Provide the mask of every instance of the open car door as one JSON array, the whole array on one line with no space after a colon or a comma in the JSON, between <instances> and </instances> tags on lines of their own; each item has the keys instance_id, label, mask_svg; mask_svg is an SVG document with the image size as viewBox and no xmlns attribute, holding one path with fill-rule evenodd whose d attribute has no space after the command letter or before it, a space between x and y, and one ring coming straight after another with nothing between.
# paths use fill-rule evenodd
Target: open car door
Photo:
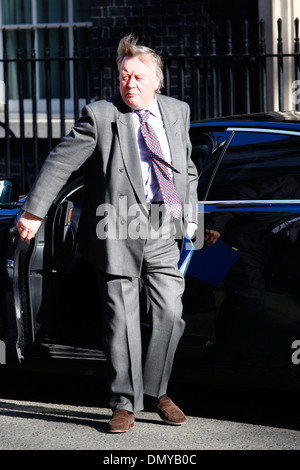
<instances>
[{"instance_id":1,"label":"open car door","mask_svg":"<svg viewBox=\"0 0 300 470\"><path fill-rule=\"evenodd\" d=\"M39 329L39 324L36 319L42 300L43 264L45 241L45 222L44 220L35 238L30 242L23 242L14 226L11 230L11 250L14 254L13 259L10 264L10 273L12 292L12 297L14 300L14 313L16 321L16 351L19 360L22 360L26 345L34 342L37 333Z\"/></svg>"},{"instance_id":2,"label":"open car door","mask_svg":"<svg viewBox=\"0 0 300 470\"><path fill-rule=\"evenodd\" d=\"M77 210L76 215L72 218L74 203L66 198L68 191L64 189L52 206L48 214L43 221L35 237L29 242L25 242L20 237L16 225L21 214L21 210L12 221L5 248L6 266L5 276L4 315L5 330L2 338L10 349L16 348L17 357L19 361L23 360L26 347L34 343L42 326L44 317L55 307L55 295L57 283L53 282L62 270L66 271L76 249L76 235L80 211Z\"/></svg>"}]
</instances>

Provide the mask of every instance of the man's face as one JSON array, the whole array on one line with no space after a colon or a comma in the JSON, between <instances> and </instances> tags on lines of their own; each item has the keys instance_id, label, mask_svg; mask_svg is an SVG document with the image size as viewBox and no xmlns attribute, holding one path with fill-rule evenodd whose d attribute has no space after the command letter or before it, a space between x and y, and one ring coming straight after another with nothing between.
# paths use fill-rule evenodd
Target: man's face
<instances>
[{"instance_id":1,"label":"man's face","mask_svg":"<svg viewBox=\"0 0 300 470\"><path fill-rule=\"evenodd\" d=\"M125 57L121 65L120 74L120 91L123 101L130 107L134 109L146 109L153 101L159 84L159 80L156 76L154 66L150 56L143 56L141 61L141 56L131 58Z\"/></svg>"}]
</instances>

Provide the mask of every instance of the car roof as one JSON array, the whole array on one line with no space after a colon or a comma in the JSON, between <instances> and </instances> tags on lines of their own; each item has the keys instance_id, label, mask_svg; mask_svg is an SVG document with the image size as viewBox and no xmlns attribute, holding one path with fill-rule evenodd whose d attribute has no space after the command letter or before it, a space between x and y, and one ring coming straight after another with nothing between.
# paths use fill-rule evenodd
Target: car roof
<instances>
[{"instance_id":1,"label":"car roof","mask_svg":"<svg viewBox=\"0 0 300 470\"><path fill-rule=\"evenodd\" d=\"M232 121L243 121L254 122L258 121L275 122L300 122L300 111L286 111L282 112L278 111L274 111L272 112L261 112L257 113L241 114L228 116L224 116L193 121L195 123L203 123L214 122L219 121L217 122Z\"/></svg>"},{"instance_id":2,"label":"car roof","mask_svg":"<svg viewBox=\"0 0 300 470\"><path fill-rule=\"evenodd\" d=\"M224 127L232 126L251 127L261 127L265 126L271 128L290 128L299 130L300 126L300 112L296 111L285 111L283 112L277 111L265 112L224 116L194 121L191 123L191 127L213 127L217 126Z\"/></svg>"}]
</instances>

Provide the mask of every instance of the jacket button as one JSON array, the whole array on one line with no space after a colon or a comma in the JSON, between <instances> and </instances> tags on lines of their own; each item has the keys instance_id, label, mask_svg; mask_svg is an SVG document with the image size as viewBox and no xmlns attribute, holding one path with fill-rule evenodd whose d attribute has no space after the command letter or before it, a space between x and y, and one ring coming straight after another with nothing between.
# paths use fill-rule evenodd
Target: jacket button
<instances>
[{"instance_id":1,"label":"jacket button","mask_svg":"<svg viewBox=\"0 0 300 470\"><path fill-rule=\"evenodd\" d=\"M119 168L119 170L122 174L124 172L124 168Z\"/></svg>"}]
</instances>

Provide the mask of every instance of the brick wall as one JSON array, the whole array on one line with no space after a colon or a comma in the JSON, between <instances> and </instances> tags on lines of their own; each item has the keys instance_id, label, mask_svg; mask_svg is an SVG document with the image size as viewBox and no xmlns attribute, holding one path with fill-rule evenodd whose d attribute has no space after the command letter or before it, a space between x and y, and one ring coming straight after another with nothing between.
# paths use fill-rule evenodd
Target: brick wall
<instances>
[{"instance_id":1,"label":"brick wall","mask_svg":"<svg viewBox=\"0 0 300 470\"><path fill-rule=\"evenodd\" d=\"M209 22L204 3L198 0L184 0L180 1L172 0L94 0L92 10L92 23L100 29L95 38L95 44L99 44L105 56L109 56L114 60L119 41L126 33L130 32L139 37L140 41L156 50L161 51L163 56L169 54L175 55L181 52L187 54L192 53L192 47L191 38L194 34L195 25L204 25ZM111 85L113 81L112 70L108 65L106 69L102 97L108 97L115 91Z\"/></svg>"},{"instance_id":2,"label":"brick wall","mask_svg":"<svg viewBox=\"0 0 300 470\"><path fill-rule=\"evenodd\" d=\"M140 37L144 43L158 49L162 48L167 52L176 53L178 48L178 36L183 32L184 40L184 47L189 48L189 28L196 23L203 24L207 22L208 16L206 11L204 2L197 0L184 0L180 1L172 0L94 0L92 10L92 20L94 24L101 27L102 31L101 38L103 47L115 49L121 37L128 32L132 32Z\"/></svg>"},{"instance_id":3,"label":"brick wall","mask_svg":"<svg viewBox=\"0 0 300 470\"><path fill-rule=\"evenodd\" d=\"M205 52L210 45L210 38L208 25L214 20L218 26L218 40L219 48L225 47L224 37L227 33L227 19L232 20L234 40L237 48L241 45L241 26L245 17L251 22L250 33L257 44L257 23L258 0L243 0L243 8L240 7L240 0L189 0L93 0L92 13L92 21L94 25L100 28L94 41L95 45L100 47L106 57L115 58L118 42L126 33L131 32L137 36L144 44L162 52L162 55L195 54L195 46L201 53ZM113 80L111 67L107 67L103 84L102 97L110 96L115 89L111 84ZM189 87L189 76L186 76L186 83Z\"/></svg>"},{"instance_id":4,"label":"brick wall","mask_svg":"<svg viewBox=\"0 0 300 470\"><path fill-rule=\"evenodd\" d=\"M108 48L114 52L120 38L128 32L132 32L140 37L144 42L156 49L163 49L167 53L177 53L181 38L186 52L190 51L193 30L196 24L200 29L214 19L222 32L226 29L226 20L231 19L235 32L245 17L252 25L252 31L255 35L257 31L258 0L243 0L243 9L240 0L122 0L93 0L92 13L92 22L101 28L101 40L103 47Z\"/></svg>"}]
</instances>

